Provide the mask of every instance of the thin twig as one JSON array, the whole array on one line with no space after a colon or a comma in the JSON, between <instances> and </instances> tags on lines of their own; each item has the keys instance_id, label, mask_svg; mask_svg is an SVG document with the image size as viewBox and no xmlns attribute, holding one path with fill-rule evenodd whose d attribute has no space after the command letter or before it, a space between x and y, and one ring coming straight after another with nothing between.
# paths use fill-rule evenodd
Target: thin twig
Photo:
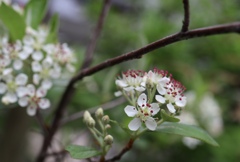
<instances>
[{"instance_id":1,"label":"thin twig","mask_svg":"<svg viewBox=\"0 0 240 162\"><path fill-rule=\"evenodd\" d=\"M104 0L102 7L101 12L98 19L97 25L95 29L94 33L89 44L85 53L85 60L83 62L81 69L85 69L85 68L89 67L93 59L93 55L96 45L98 39L101 33L103 25L107 15L110 8L110 0Z\"/></svg>"},{"instance_id":2,"label":"thin twig","mask_svg":"<svg viewBox=\"0 0 240 162\"><path fill-rule=\"evenodd\" d=\"M102 106L103 110L107 110L115 107L120 105L126 101L124 97L119 97L121 98L118 98L109 102L106 103L99 106L94 107L87 109L90 113L94 113L100 106L101 108ZM73 114L69 116L64 118L61 122L61 125L63 125L67 123L78 119L83 117L83 116L85 110L78 112Z\"/></svg>"},{"instance_id":3,"label":"thin twig","mask_svg":"<svg viewBox=\"0 0 240 162\"><path fill-rule=\"evenodd\" d=\"M226 24L214 26L187 31L188 32L174 34L167 37L161 39L146 46L131 52L112 58L92 67L83 70L70 80L70 81L63 94L56 110L55 116L50 130L49 136L47 136L44 140L42 148L39 156L37 162L41 162L44 161L44 155L48 147L49 146L56 131L59 127L60 122L64 112L73 95L75 91L74 87L75 83L76 83L84 78L84 77L89 76L109 67L134 59L137 59L142 57L143 55L160 48L180 41L189 39L209 36L222 34L235 33L240 33L240 22L235 22L237 23Z\"/></svg>"},{"instance_id":4,"label":"thin twig","mask_svg":"<svg viewBox=\"0 0 240 162\"><path fill-rule=\"evenodd\" d=\"M40 126L41 127L44 134L44 136L50 135L49 134L49 130L47 125L45 124L41 114L39 110L39 108L36 113L36 116L35 116Z\"/></svg>"},{"instance_id":5,"label":"thin twig","mask_svg":"<svg viewBox=\"0 0 240 162\"><path fill-rule=\"evenodd\" d=\"M189 4L189 0L183 0L184 14L184 18L182 27L181 32L185 32L188 31L190 18Z\"/></svg>"},{"instance_id":6,"label":"thin twig","mask_svg":"<svg viewBox=\"0 0 240 162\"><path fill-rule=\"evenodd\" d=\"M107 160L104 161L106 162L114 162L121 159L122 156L131 149L133 144L135 140L136 139L130 139L126 146L121 150L121 152L112 158Z\"/></svg>"}]
</instances>

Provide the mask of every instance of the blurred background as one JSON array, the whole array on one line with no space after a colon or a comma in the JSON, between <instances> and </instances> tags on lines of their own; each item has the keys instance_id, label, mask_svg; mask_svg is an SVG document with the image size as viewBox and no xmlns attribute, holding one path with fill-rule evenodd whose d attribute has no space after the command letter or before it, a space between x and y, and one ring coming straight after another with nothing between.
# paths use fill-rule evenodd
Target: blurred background
<instances>
[{"instance_id":1,"label":"blurred background","mask_svg":"<svg viewBox=\"0 0 240 162\"><path fill-rule=\"evenodd\" d=\"M107 69L84 79L76 86L77 90L68 107L68 111L65 115L65 119L72 114L100 105L115 99L114 92L116 91L115 80L118 74L129 69L151 70L155 67L168 71L187 88L188 105L179 117L183 123L197 125L203 128L216 139L221 147L214 147L193 139L174 135L154 133L147 133L135 142L132 150L123 156L122 162L140 161L138 162L152 161L171 162L175 161L196 162L239 162L240 156L240 36L236 34L227 34L208 37L196 38L176 43L149 53L140 59L126 62ZM112 6L107 17L103 30L95 51L93 66L105 60L139 48L166 36L179 32L181 28L183 17L182 1L170 0L112 0ZM27 116L24 109L14 109L10 106L0 105L0 140L1 150L0 162L29 162L33 161L41 146L42 136L36 120ZM78 59L77 68L81 65L86 47L90 40L102 6L102 0L89 1L85 0L50 0L46 21L56 12L60 15L59 37L61 42L66 42L73 47ZM190 29L192 29L214 25L239 21L240 17L240 0L225 1L207 0L190 1ZM55 152L60 151L68 144L88 145L95 146L81 118L64 124L56 136L50 151ZM113 124L110 132L114 138L113 147L107 157L111 157L119 152L128 140L127 134ZM52 102L52 109L42 112L44 118L47 122L51 121L54 111L54 107L60 98L67 81L63 81L53 88L48 95ZM127 125L130 120L123 112L126 102L118 106L113 107L105 111L111 119L119 121L122 125ZM49 156L48 162L59 161L56 157ZM68 156L64 156L65 162L76 162ZM22 0L14 0L22 6L27 2Z\"/></svg>"}]
</instances>

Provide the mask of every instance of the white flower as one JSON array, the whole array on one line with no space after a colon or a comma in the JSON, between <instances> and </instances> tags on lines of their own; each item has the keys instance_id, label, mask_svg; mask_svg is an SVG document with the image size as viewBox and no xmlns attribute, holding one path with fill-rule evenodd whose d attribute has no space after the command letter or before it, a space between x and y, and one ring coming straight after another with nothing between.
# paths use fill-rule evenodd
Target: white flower
<instances>
[{"instance_id":1,"label":"white flower","mask_svg":"<svg viewBox=\"0 0 240 162\"><path fill-rule=\"evenodd\" d=\"M154 68L154 70L152 71L150 70L147 74L146 72L144 76L144 80L148 86L149 84L151 88L152 87L157 86L157 87L160 91L165 85L165 84L169 82L171 80L167 77L166 77L168 73L167 71L156 69L158 68Z\"/></svg>"},{"instance_id":2,"label":"white flower","mask_svg":"<svg viewBox=\"0 0 240 162\"><path fill-rule=\"evenodd\" d=\"M20 106L25 107L27 106L27 111L28 115L33 116L35 115L38 108L45 109L50 107L50 101L48 99L44 98L46 95L47 91L45 89L41 88L39 88L36 90L35 86L31 84L27 85L27 95L26 95L21 98L20 98L18 102Z\"/></svg>"},{"instance_id":3,"label":"white flower","mask_svg":"<svg viewBox=\"0 0 240 162\"><path fill-rule=\"evenodd\" d=\"M167 106L168 110L172 113L175 113L176 111L175 106L180 107L182 107L181 108L185 106L187 101L186 98L183 94L185 87L179 82L173 79L170 79L172 80L168 83L165 84L168 86L164 87L166 92L167 93L161 93L158 91L161 95L156 95L155 98L157 101L163 104L167 102L165 101L168 101ZM162 95L164 96L161 96Z\"/></svg>"},{"instance_id":4,"label":"white flower","mask_svg":"<svg viewBox=\"0 0 240 162\"><path fill-rule=\"evenodd\" d=\"M122 74L122 78L117 79L116 82L115 82L118 87L128 92L131 91L135 90L141 92L143 92L145 89L145 83L143 79L144 74L145 73L141 71L129 70L123 73Z\"/></svg>"},{"instance_id":5,"label":"white flower","mask_svg":"<svg viewBox=\"0 0 240 162\"><path fill-rule=\"evenodd\" d=\"M130 130L135 131L139 129L142 124L142 122L145 123L146 127L150 130L155 130L157 126L157 124L155 120L152 116L156 115L159 111L160 109L158 104L156 103L150 103L152 104L147 103L147 98L146 94L142 93L139 97L137 101L137 107L127 105L124 110L126 114L130 117L134 117L134 119L130 122L128 126Z\"/></svg>"},{"instance_id":6,"label":"white flower","mask_svg":"<svg viewBox=\"0 0 240 162\"><path fill-rule=\"evenodd\" d=\"M28 78L26 74L21 73L16 76L15 81L13 77L13 76L10 75L6 80L6 83L1 83L1 92L2 94L6 92L7 93L3 96L2 101L6 103L13 103L17 102L18 98L18 97L22 97L22 96L26 95L26 89L25 85L27 82Z\"/></svg>"}]
</instances>

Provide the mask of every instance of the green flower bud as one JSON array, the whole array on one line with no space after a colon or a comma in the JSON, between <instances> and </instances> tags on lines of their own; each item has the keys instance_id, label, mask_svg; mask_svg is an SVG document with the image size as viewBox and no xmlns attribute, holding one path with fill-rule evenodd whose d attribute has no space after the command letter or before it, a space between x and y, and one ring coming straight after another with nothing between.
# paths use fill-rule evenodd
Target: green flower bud
<instances>
[{"instance_id":1,"label":"green flower bud","mask_svg":"<svg viewBox=\"0 0 240 162\"><path fill-rule=\"evenodd\" d=\"M91 119L91 114L87 111L85 111L83 116L83 120L86 124L88 121L90 117Z\"/></svg>"},{"instance_id":2,"label":"green flower bud","mask_svg":"<svg viewBox=\"0 0 240 162\"><path fill-rule=\"evenodd\" d=\"M96 118L101 119L103 116L104 115L103 110L102 108L98 108L95 113Z\"/></svg>"},{"instance_id":3,"label":"green flower bud","mask_svg":"<svg viewBox=\"0 0 240 162\"><path fill-rule=\"evenodd\" d=\"M95 127L95 123L96 123L94 119L91 117L87 119L87 123L88 127L92 128Z\"/></svg>"},{"instance_id":4,"label":"green flower bud","mask_svg":"<svg viewBox=\"0 0 240 162\"><path fill-rule=\"evenodd\" d=\"M106 137L105 135L104 141L107 145L111 145L113 142L113 137L111 135L107 135Z\"/></svg>"},{"instance_id":5,"label":"green flower bud","mask_svg":"<svg viewBox=\"0 0 240 162\"><path fill-rule=\"evenodd\" d=\"M108 124L110 120L109 116L108 115L104 115L102 118L102 120L104 124Z\"/></svg>"},{"instance_id":6,"label":"green flower bud","mask_svg":"<svg viewBox=\"0 0 240 162\"><path fill-rule=\"evenodd\" d=\"M108 123L105 127L106 130L111 128L111 127Z\"/></svg>"}]
</instances>

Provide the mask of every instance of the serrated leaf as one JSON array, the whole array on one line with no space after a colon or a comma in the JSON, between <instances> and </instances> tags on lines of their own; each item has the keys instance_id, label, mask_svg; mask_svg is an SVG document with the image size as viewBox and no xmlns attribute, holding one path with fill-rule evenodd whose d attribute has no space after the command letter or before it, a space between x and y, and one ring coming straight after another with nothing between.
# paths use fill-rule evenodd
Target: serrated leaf
<instances>
[{"instance_id":1,"label":"serrated leaf","mask_svg":"<svg viewBox=\"0 0 240 162\"><path fill-rule=\"evenodd\" d=\"M77 159L83 159L93 157L101 154L101 152L93 148L86 146L72 145L70 145L66 147L66 149L70 154L72 158Z\"/></svg>"},{"instance_id":2,"label":"serrated leaf","mask_svg":"<svg viewBox=\"0 0 240 162\"><path fill-rule=\"evenodd\" d=\"M177 118L175 118L175 117L170 115L163 109L161 109L161 116L163 120L164 118L164 121L173 122L178 122L181 120Z\"/></svg>"},{"instance_id":3,"label":"serrated leaf","mask_svg":"<svg viewBox=\"0 0 240 162\"><path fill-rule=\"evenodd\" d=\"M159 126L158 125L157 131L163 133L167 133L180 135L194 138L198 139L207 143L214 146L219 146L218 144L207 132L200 128L195 126L189 125L184 124L180 123L164 122L164 123Z\"/></svg>"},{"instance_id":4,"label":"serrated leaf","mask_svg":"<svg viewBox=\"0 0 240 162\"><path fill-rule=\"evenodd\" d=\"M22 16L12 8L4 3L3 2L0 6L0 18L2 22L9 32L11 41L14 41L18 39L22 39L24 37L25 33L26 25Z\"/></svg>"},{"instance_id":5,"label":"serrated leaf","mask_svg":"<svg viewBox=\"0 0 240 162\"><path fill-rule=\"evenodd\" d=\"M47 2L49 1L45 0L30 0L27 4L25 8L25 10L24 14L25 20L27 24L28 25L35 29L37 29L42 20L46 13L47 7Z\"/></svg>"},{"instance_id":6,"label":"serrated leaf","mask_svg":"<svg viewBox=\"0 0 240 162\"><path fill-rule=\"evenodd\" d=\"M58 34L59 20L59 16L56 14L54 14L51 19L49 23L50 28L48 38L47 36L46 43L56 43L58 40Z\"/></svg>"}]
</instances>

